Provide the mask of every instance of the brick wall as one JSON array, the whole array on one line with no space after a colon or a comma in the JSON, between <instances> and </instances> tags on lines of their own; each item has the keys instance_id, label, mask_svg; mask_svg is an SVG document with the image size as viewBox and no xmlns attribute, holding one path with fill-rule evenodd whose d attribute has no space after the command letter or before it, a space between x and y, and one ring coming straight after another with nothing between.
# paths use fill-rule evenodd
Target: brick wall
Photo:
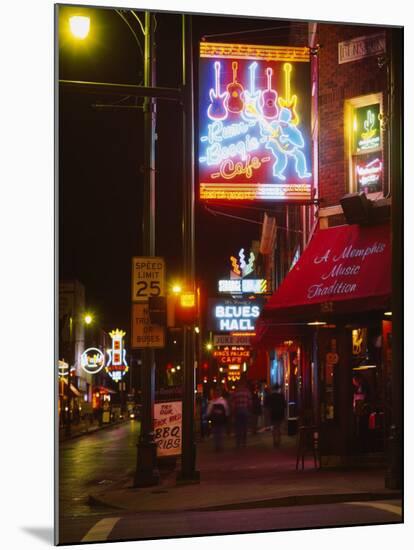
<instances>
[{"instance_id":1,"label":"brick wall","mask_svg":"<svg viewBox=\"0 0 414 550\"><path fill-rule=\"evenodd\" d=\"M338 62L338 43L358 37L380 33L383 29L376 27L334 24L319 24L318 29L318 43L320 44L319 59L319 188L322 207L339 204L339 199L348 192L348 168L345 145L344 132L344 112L345 100L372 93L383 92L383 112L387 110L387 65L379 68L377 56L368 57L361 60L340 64ZM384 174L386 174L386 139L384 139Z\"/></svg>"}]
</instances>

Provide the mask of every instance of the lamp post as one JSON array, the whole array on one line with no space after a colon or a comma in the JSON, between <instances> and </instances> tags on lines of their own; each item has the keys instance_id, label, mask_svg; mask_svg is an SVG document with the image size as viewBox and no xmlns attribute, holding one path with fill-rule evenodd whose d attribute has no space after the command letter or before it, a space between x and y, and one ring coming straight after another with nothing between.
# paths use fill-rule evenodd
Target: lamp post
<instances>
[{"instance_id":1,"label":"lamp post","mask_svg":"<svg viewBox=\"0 0 414 550\"><path fill-rule=\"evenodd\" d=\"M142 355L141 382L142 405L141 412L141 427L137 450L137 461L134 482L134 487L143 487L155 485L159 482L159 473L157 465L157 448L154 438L153 426L154 422L153 412L155 396L155 353L153 348L144 348ZM154 98L145 97L144 104L144 194L143 201L144 205L143 214L143 252L145 256L155 256L155 140L156 118L156 102ZM155 48L151 13L145 11L144 82L145 87L155 87Z\"/></svg>"},{"instance_id":2,"label":"lamp post","mask_svg":"<svg viewBox=\"0 0 414 550\"><path fill-rule=\"evenodd\" d=\"M194 202L195 198L194 187L194 109L192 20L191 16L182 15L183 61L183 80L182 84L184 100L183 119L183 231L183 263L186 287L190 292L195 293L195 251ZM183 325L183 379L184 383L183 402L182 448L181 471L178 476L178 481L185 482L198 482L200 473L196 471L196 451L194 427L195 393L195 341L194 322Z\"/></svg>"}]
</instances>

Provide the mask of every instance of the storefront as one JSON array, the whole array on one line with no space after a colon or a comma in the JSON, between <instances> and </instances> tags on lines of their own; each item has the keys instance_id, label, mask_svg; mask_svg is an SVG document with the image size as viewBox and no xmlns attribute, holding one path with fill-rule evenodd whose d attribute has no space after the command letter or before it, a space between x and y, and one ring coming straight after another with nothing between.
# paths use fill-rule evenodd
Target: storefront
<instances>
[{"instance_id":1,"label":"storefront","mask_svg":"<svg viewBox=\"0 0 414 550\"><path fill-rule=\"evenodd\" d=\"M390 310L391 292L391 258L390 229L388 224L371 226L345 225L317 231L297 263L264 306L257 327L256 347L267 349L270 357L269 373L278 384L283 379L286 397L290 405L288 413L291 417L298 415L301 422L312 422L320 427L321 436L320 445L324 463L345 463L362 454L383 453L388 421L388 411L391 371L392 314Z\"/></svg>"}]
</instances>

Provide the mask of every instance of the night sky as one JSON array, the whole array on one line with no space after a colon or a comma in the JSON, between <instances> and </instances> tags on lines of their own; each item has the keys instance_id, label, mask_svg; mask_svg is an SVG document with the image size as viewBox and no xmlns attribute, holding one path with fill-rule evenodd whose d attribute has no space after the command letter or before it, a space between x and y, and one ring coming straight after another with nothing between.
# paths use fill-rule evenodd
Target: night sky
<instances>
[{"instance_id":1,"label":"night sky","mask_svg":"<svg viewBox=\"0 0 414 550\"><path fill-rule=\"evenodd\" d=\"M141 110L100 110L93 106L100 103L126 105L140 104L141 99L106 96L99 97L79 92L60 91L59 99L59 279L76 278L85 285L87 307L96 314L99 325L106 330L117 327L130 329L131 256L142 255L143 137L143 115ZM89 10L94 28L86 42L77 45L61 36L59 54L59 79L78 80L133 84L142 83L143 60L138 45L124 22L112 9ZM168 282L181 275L182 260L181 235L181 111L174 102L159 101L157 107L157 155L156 254L166 259ZM196 240L197 278L205 292L211 295L215 293L218 278L227 276L230 268L229 257L243 247L248 249L252 240L260 238L261 226L222 216L214 216L196 200ZM235 33L248 30L274 28L260 32L213 37L217 41L233 40L248 43L306 45L288 31L287 23L271 19L233 18L195 16L193 20L195 45L202 36L223 33ZM181 15L163 13L156 16L157 66L157 85L179 87L181 77ZM218 208L221 212L262 222L263 209ZM143 38L136 21L130 16L128 20L137 32L143 50Z\"/></svg>"}]
</instances>

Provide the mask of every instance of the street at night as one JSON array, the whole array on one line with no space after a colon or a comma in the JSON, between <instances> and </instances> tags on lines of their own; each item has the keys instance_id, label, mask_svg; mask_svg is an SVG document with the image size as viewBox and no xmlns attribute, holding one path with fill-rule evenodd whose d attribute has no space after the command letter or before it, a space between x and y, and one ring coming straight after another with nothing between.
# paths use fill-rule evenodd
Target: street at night
<instances>
[{"instance_id":1,"label":"street at night","mask_svg":"<svg viewBox=\"0 0 414 550\"><path fill-rule=\"evenodd\" d=\"M58 310L56 373L58 544L403 522L402 417L402 290L398 282L402 272L402 165L402 28L396 27L149 11L138 9L56 5L57 98Z\"/></svg>"},{"instance_id":2,"label":"street at night","mask_svg":"<svg viewBox=\"0 0 414 550\"><path fill-rule=\"evenodd\" d=\"M295 468L295 441L283 434L283 448L277 451L272 448L269 433L263 432L251 438L243 453L235 449L234 437L226 437L225 446L218 465L211 438L199 444L200 464L204 475L200 486L176 487L174 471L170 468L163 470L161 487L134 490L132 486L140 422L128 421L121 425L67 441L61 445L60 516L62 542L134 539L257 531L320 527L325 526L401 522L403 502L381 488L382 469L369 473L365 471L318 472L312 469L312 457L306 458L306 470L297 472ZM381 494L386 500L378 500ZM357 503L358 497L365 499Z\"/></svg>"}]
</instances>

